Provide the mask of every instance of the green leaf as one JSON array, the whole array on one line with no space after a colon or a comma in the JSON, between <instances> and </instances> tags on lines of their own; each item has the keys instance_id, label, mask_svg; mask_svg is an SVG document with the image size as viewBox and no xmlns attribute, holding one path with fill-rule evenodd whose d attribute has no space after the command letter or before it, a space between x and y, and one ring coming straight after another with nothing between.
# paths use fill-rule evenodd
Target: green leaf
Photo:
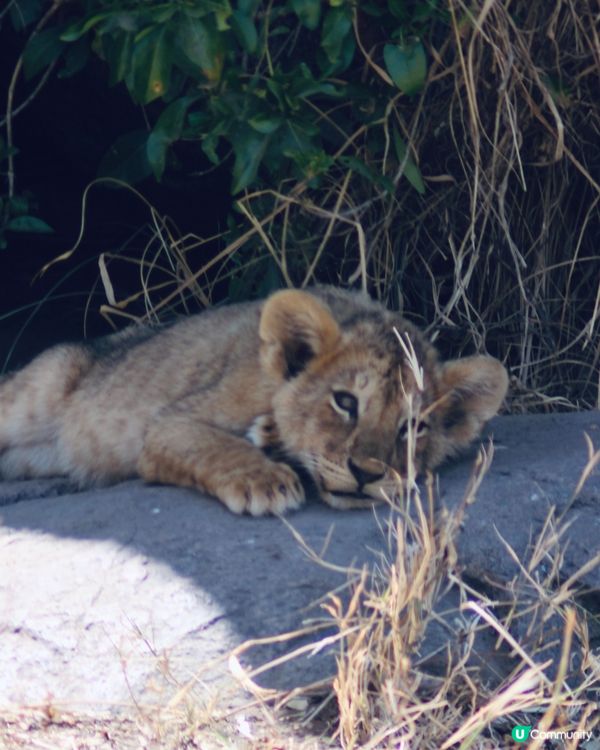
<instances>
[{"instance_id":1,"label":"green leaf","mask_svg":"<svg viewBox=\"0 0 600 750\"><path fill-rule=\"evenodd\" d=\"M271 39L277 37L277 36L288 35L293 31L288 25L284 24L279 25L269 29L269 38Z\"/></svg>"},{"instance_id":2,"label":"green leaf","mask_svg":"<svg viewBox=\"0 0 600 750\"><path fill-rule=\"evenodd\" d=\"M308 124L306 122L287 120L285 129L283 133L278 134L277 143L282 154L289 158L296 160L299 155L305 156L318 150L318 145L317 140L314 136L318 135L319 129L312 123Z\"/></svg>"},{"instance_id":3,"label":"green leaf","mask_svg":"<svg viewBox=\"0 0 600 750\"><path fill-rule=\"evenodd\" d=\"M134 45L131 68L127 77L127 83L134 100L140 104L146 104L164 95L168 91L172 56L170 38L167 25L153 29Z\"/></svg>"},{"instance_id":4,"label":"green leaf","mask_svg":"<svg viewBox=\"0 0 600 750\"><path fill-rule=\"evenodd\" d=\"M160 5L148 9L148 14L152 21L154 23L159 25L167 23L175 14L178 10L178 3L168 3Z\"/></svg>"},{"instance_id":5,"label":"green leaf","mask_svg":"<svg viewBox=\"0 0 600 750\"><path fill-rule=\"evenodd\" d=\"M318 26L320 18L321 6L321 0L291 0L291 4L294 11L303 25L311 30L315 30Z\"/></svg>"},{"instance_id":6,"label":"green leaf","mask_svg":"<svg viewBox=\"0 0 600 750\"><path fill-rule=\"evenodd\" d=\"M224 56L221 36L217 29L207 21L187 15L178 25L176 33L176 45L179 53L187 67L191 67L194 72L201 72L209 82L216 83L220 80L223 66Z\"/></svg>"},{"instance_id":7,"label":"green leaf","mask_svg":"<svg viewBox=\"0 0 600 750\"><path fill-rule=\"evenodd\" d=\"M14 216L20 216L28 213L32 209L31 201L26 195L14 195L9 201L9 213Z\"/></svg>"},{"instance_id":8,"label":"green leaf","mask_svg":"<svg viewBox=\"0 0 600 750\"><path fill-rule=\"evenodd\" d=\"M186 114L189 107L200 98L200 95L180 98L171 103L161 114L148 138L147 145L147 157L156 179L160 180L164 172L167 153L171 144L180 138L185 122Z\"/></svg>"},{"instance_id":9,"label":"green leaf","mask_svg":"<svg viewBox=\"0 0 600 750\"><path fill-rule=\"evenodd\" d=\"M420 171L409 152L407 156L408 149L406 144L402 139L395 126L393 129L393 137L396 154L400 164L405 163L403 174L410 183L417 191L421 195L425 193L425 185Z\"/></svg>"},{"instance_id":10,"label":"green leaf","mask_svg":"<svg viewBox=\"0 0 600 750\"><path fill-rule=\"evenodd\" d=\"M360 160L352 156L343 156L339 158L339 162L344 166L351 169L366 178L373 183L382 188L389 193L394 193L394 185L392 180L388 177L376 171Z\"/></svg>"},{"instance_id":11,"label":"green leaf","mask_svg":"<svg viewBox=\"0 0 600 750\"><path fill-rule=\"evenodd\" d=\"M326 15L323 23L321 41L321 46L331 63L337 62L340 56L344 42L352 27L351 17L345 8L331 8Z\"/></svg>"},{"instance_id":12,"label":"green leaf","mask_svg":"<svg viewBox=\"0 0 600 750\"><path fill-rule=\"evenodd\" d=\"M238 10L242 13L249 16L254 16L260 4L261 0L238 0L237 5Z\"/></svg>"},{"instance_id":13,"label":"green leaf","mask_svg":"<svg viewBox=\"0 0 600 750\"><path fill-rule=\"evenodd\" d=\"M269 141L269 136L265 136L252 130L246 130L233 139L233 145L235 156L231 193L235 194L247 187L255 178Z\"/></svg>"},{"instance_id":14,"label":"green leaf","mask_svg":"<svg viewBox=\"0 0 600 750\"><path fill-rule=\"evenodd\" d=\"M49 226L46 222L36 217L26 215L22 216L16 217L7 222L6 229L14 232L29 233L48 234L54 232L53 228Z\"/></svg>"},{"instance_id":15,"label":"green leaf","mask_svg":"<svg viewBox=\"0 0 600 750\"><path fill-rule=\"evenodd\" d=\"M423 89L427 74L427 62L423 45L419 40L409 44L401 45L384 45L384 59L388 73L397 87L408 95L416 94Z\"/></svg>"},{"instance_id":16,"label":"green leaf","mask_svg":"<svg viewBox=\"0 0 600 750\"><path fill-rule=\"evenodd\" d=\"M322 94L328 96L337 97L342 95L342 90L337 88L333 83L315 80L309 68L305 63L301 63L298 69L301 75L295 75L291 82L291 92L293 96L298 97L306 98L316 94Z\"/></svg>"},{"instance_id":17,"label":"green leaf","mask_svg":"<svg viewBox=\"0 0 600 750\"><path fill-rule=\"evenodd\" d=\"M19 0L19 2L13 2L6 6L9 10L11 21L14 29L19 32L40 18L45 10L43 0Z\"/></svg>"},{"instance_id":18,"label":"green leaf","mask_svg":"<svg viewBox=\"0 0 600 750\"><path fill-rule=\"evenodd\" d=\"M406 22L410 17L407 7L406 0L388 0L387 4L389 10L393 16L402 22Z\"/></svg>"},{"instance_id":19,"label":"green leaf","mask_svg":"<svg viewBox=\"0 0 600 750\"><path fill-rule=\"evenodd\" d=\"M279 267L272 256L267 257L267 269L259 275L256 293L258 298L264 298L276 291L284 287L282 276Z\"/></svg>"},{"instance_id":20,"label":"green leaf","mask_svg":"<svg viewBox=\"0 0 600 750\"><path fill-rule=\"evenodd\" d=\"M299 151L291 157L298 166L302 173L302 176L312 181L312 187L317 186L319 177L330 169L335 162L334 158L321 149L310 152Z\"/></svg>"},{"instance_id":21,"label":"green leaf","mask_svg":"<svg viewBox=\"0 0 600 750\"><path fill-rule=\"evenodd\" d=\"M90 48L87 40L82 39L67 46L63 54L64 64L58 74L58 77L62 79L71 77L82 70L87 64L90 58Z\"/></svg>"},{"instance_id":22,"label":"green leaf","mask_svg":"<svg viewBox=\"0 0 600 750\"><path fill-rule=\"evenodd\" d=\"M256 51L258 40L258 35L253 21L251 17L239 11L234 11L230 21L234 32L244 50L251 54Z\"/></svg>"},{"instance_id":23,"label":"green leaf","mask_svg":"<svg viewBox=\"0 0 600 750\"><path fill-rule=\"evenodd\" d=\"M229 19L232 14L232 10L228 0L225 0L225 2L219 3L214 14L216 22L217 30L222 32L229 30Z\"/></svg>"},{"instance_id":24,"label":"green leaf","mask_svg":"<svg viewBox=\"0 0 600 750\"><path fill-rule=\"evenodd\" d=\"M217 149L220 137L219 133L211 132L202 139L201 146L203 152L212 163L216 165L220 164L220 159L216 149Z\"/></svg>"},{"instance_id":25,"label":"green leaf","mask_svg":"<svg viewBox=\"0 0 600 750\"><path fill-rule=\"evenodd\" d=\"M214 121L213 115L206 107L201 111L196 110L187 114L187 125L192 138L203 136L211 129Z\"/></svg>"},{"instance_id":26,"label":"green leaf","mask_svg":"<svg viewBox=\"0 0 600 750\"><path fill-rule=\"evenodd\" d=\"M555 103L562 107L567 107L571 104L570 97L572 92L570 90L559 77L553 76L543 73L541 77L543 83L546 87L551 97Z\"/></svg>"},{"instance_id":27,"label":"green leaf","mask_svg":"<svg viewBox=\"0 0 600 750\"><path fill-rule=\"evenodd\" d=\"M26 79L30 79L56 61L60 56L65 46L61 41L61 29L57 28L52 28L41 31L30 38L23 55L23 66Z\"/></svg>"},{"instance_id":28,"label":"green leaf","mask_svg":"<svg viewBox=\"0 0 600 750\"><path fill-rule=\"evenodd\" d=\"M268 135L274 132L280 127L283 122L283 118L279 116L273 116L260 114L253 117L248 120L249 125L255 130L260 133Z\"/></svg>"},{"instance_id":29,"label":"green leaf","mask_svg":"<svg viewBox=\"0 0 600 750\"><path fill-rule=\"evenodd\" d=\"M266 78L266 87L276 100L282 110L286 108L286 101L283 89L280 83L276 80L272 78Z\"/></svg>"},{"instance_id":30,"label":"green leaf","mask_svg":"<svg viewBox=\"0 0 600 750\"><path fill-rule=\"evenodd\" d=\"M413 22L415 21L420 23L427 22L436 17L436 16L443 17L445 13L440 6L440 0L427 0L427 2L421 4L415 8L413 16Z\"/></svg>"},{"instance_id":31,"label":"green leaf","mask_svg":"<svg viewBox=\"0 0 600 750\"><path fill-rule=\"evenodd\" d=\"M65 30L61 36L61 40L65 42L72 42L77 40L87 33L92 28L102 21L114 15L115 11L108 11L93 15L86 19L84 22L78 21Z\"/></svg>"},{"instance_id":32,"label":"green leaf","mask_svg":"<svg viewBox=\"0 0 600 750\"><path fill-rule=\"evenodd\" d=\"M110 72L109 77L109 85L112 86L125 79L131 68L131 64L133 49L133 33L127 32L118 32L120 33L107 34L102 36L102 53L108 64Z\"/></svg>"},{"instance_id":33,"label":"green leaf","mask_svg":"<svg viewBox=\"0 0 600 750\"><path fill-rule=\"evenodd\" d=\"M119 137L102 159L99 168L99 176L119 179L130 184L134 184L139 182L152 174L152 170L147 155L147 145L148 135L145 130L137 130Z\"/></svg>"},{"instance_id":34,"label":"green leaf","mask_svg":"<svg viewBox=\"0 0 600 750\"><path fill-rule=\"evenodd\" d=\"M307 81L305 85L300 83L301 88L296 89L295 85L293 91L294 95L303 98L307 98L316 94L320 94L333 97L338 97L342 96L342 92L337 89L334 84L324 82L322 83L316 81L311 83ZM294 82L294 84L298 84L298 82Z\"/></svg>"}]
</instances>

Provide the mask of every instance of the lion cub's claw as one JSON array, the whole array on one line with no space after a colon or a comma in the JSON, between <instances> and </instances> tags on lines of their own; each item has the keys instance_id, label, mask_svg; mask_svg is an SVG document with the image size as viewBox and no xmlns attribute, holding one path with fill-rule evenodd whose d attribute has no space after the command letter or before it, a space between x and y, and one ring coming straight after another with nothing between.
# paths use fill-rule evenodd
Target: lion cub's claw
<instances>
[{"instance_id":1,"label":"lion cub's claw","mask_svg":"<svg viewBox=\"0 0 600 750\"><path fill-rule=\"evenodd\" d=\"M297 475L289 466L279 463L271 462L267 468L263 466L259 472L252 473L248 472L237 476L232 476L220 483L218 495L223 502L232 512L239 514L248 513L254 516L282 513L299 508L304 502L304 491Z\"/></svg>"}]
</instances>

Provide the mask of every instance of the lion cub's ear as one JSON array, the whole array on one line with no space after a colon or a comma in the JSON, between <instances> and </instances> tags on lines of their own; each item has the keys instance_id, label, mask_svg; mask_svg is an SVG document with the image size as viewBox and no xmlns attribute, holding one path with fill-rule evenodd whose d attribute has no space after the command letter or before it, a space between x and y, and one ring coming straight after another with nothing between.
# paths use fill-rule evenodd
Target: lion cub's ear
<instances>
[{"instance_id":1,"label":"lion cub's ear","mask_svg":"<svg viewBox=\"0 0 600 750\"><path fill-rule=\"evenodd\" d=\"M504 367L497 359L486 356L474 356L447 362L443 365L441 376L441 398L440 411L442 419L442 428L452 447L458 449L467 445L479 435L484 424L497 413L508 389L508 376Z\"/></svg>"},{"instance_id":2,"label":"lion cub's ear","mask_svg":"<svg viewBox=\"0 0 600 750\"><path fill-rule=\"evenodd\" d=\"M327 307L310 294L296 290L284 290L274 294L265 303L260 320L259 333L262 342L261 353L261 363L264 368L277 377L292 378L305 368L310 360L334 348L340 339L340 330Z\"/></svg>"}]
</instances>

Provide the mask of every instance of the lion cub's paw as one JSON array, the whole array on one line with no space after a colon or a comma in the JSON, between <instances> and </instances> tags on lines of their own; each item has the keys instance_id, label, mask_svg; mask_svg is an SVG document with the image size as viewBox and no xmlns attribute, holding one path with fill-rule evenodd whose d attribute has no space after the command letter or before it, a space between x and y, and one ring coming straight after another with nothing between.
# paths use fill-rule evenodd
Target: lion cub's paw
<instances>
[{"instance_id":1,"label":"lion cub's paw","mask_svg":"<svg viewBox=\"0 0 600 750\"><path fill-rule=\"evenodd\" d=\"M253 473L249 472L231 475L219 483L219 497L232 512L239 514L246 512L254 516L258 516L273 513L280 513L300 507L304 501L304 491L297 475L288 465L280 463L269 462Z\"/></svg>"}]
</instances>

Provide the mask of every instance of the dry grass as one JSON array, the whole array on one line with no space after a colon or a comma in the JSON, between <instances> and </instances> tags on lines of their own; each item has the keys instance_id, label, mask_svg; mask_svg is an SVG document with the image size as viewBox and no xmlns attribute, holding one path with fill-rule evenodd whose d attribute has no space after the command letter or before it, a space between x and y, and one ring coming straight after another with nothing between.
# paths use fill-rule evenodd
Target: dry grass
<instances>
[{"instance_id":1,"label":"dry grass","mask_svg":"<svg viewBox=\"0 0 600 750\"><path fill-rule=\"evenodd\" d=\"M400 494L382 530L386 543L376 563L359 571L347 569L351 589L346 597L331 592L322 607L327 614L326 624L335 623L335 633L319 639L319 623L313 626L316 640L246 674L237 657L260 642L243 643L230 657L231 671L262 705L283 706L291 699L318 691L325 706L333 696L338 707L328 737L346 750L419 747L425 750L446 750L453 747L487 750L507 748L513 726L533 725L542 731L593 732L599 727L600 662L589 645L588 615L576 601L578 579L600 564L600 552L568 579L561 579L562 539L568 527L551 508L541 530L523 561L503 539L507 555L514 561L517 572L510 581L479 589L461 579L455 542L468 507L473 503L493 456L493 445L481 449L462 502L450 512L440 505L433 476L428 476L424 495L415 480L414 459L417 438L413 435L407 442L407 476L398 479ZM335 644L338 650L336 673L327 681L283 694L257 686L256 676L304 653L317 654ZM575 497L600 460L590 443L587 465L574 492ZM317 563L327 564L295 534L297 540ZM444 630L435 647L432 638L432 625ZM259 642L290 640L297 632ZM542 739L535 739L528 747L542 747ZM574 739L564 746L575 748L579 744ZM496 642L490 654L489 638Z\"/></svg>"},{"instance_id":2,"label":"dry grass","mask_svg":"<svg viewBox=\"0 0 600 750\"><path fill-rule=\"evenodd\" d=\"M204 667L187 684L179 684L171 673L167 656L161 654L157 663L173 697L150 707L136 702L136 718L80 717L50 705L0 715L0 738L12 748L144 748L148 750L218 750L227 748L277 750L378 750L419 748L425 750L503 750L509 746L513 726L534 726L538 731L600 733L600 660L590 646L589 626L593 617L578 603L578 581L600 562L600 553L566 579L562 572L566 524L551 508L539 534L522 558L502 539L497 540L516 571L511 579L478 585L462 578L455 543L468 507L473 503L493 457L492 445L480 451L462 502L449 511L440 504L436 479L430 475L423 486L416 483L413 458L416 447L414 434L407 442L407 475L399 481L399 498L389 501L381 517L382 549L371 566L345 570L349 583L345 592L330 592L321 605L325 616L298 631L244 643L228 655ZM336 672L316 683L281 692L259 686L256 678L281 664L310 653L315 659L331 648L336 652ZM241 661L257 646L295 642L302 635L305 642L272 661L247 671ZM237 683L253 697L240 702L237 686L209 687L215 665L222 669L224 659ZM574 500L600 462L600 453L588 442L588 461L574 490ZM297 534L295 538L315 564L330 565ZM573 738L560 746L573 750L581 744ZM534 738L526 747L541 748L543 741Z\"/></svg>"},{"instance_id":3,"label":"dry grass","mask_svg":"<svg viewBox=\"0 0 600 750\"><path fill-rule=\"evenodd\" d=\"M504 359L512 374L512 410L600 407L600 254L600 188L597 175L600 136L598 9L591 0L446 2L450 20L445 36L427 41L430 66L427 86L417 101L394 96L379 127L390 143L394 127L401 133L428 186L422 197L403 178L408 161L372 160L366 127L349 134L338 154L356 156L397 185L394 194L341 165L330 170L318 188L304 182L248 193L239 200L239 228L216 238L181 237L151 206L152 229L141 256L102 257L100 269L107 302L102 311L108 318L154 316L169 306L210 305L213 289L269 266L284 283L301 287L317 281L359 285L425 324L445 354L458 355L474 347ZM463 581L456 567L455 539L464 511L473 499L490 455L482 454L464 503L453 512L435 513L435 484L429 481L425 499L412 481L404 482L404 501L385 530L388 546L378 565L353 578L349 597L330 596L324 611L338 633L304 647L315 651L338 644L337 672L328 683L284 695L262 691L237 659L253 642L232 654L231 667L265 713L303 695L319 694L329 706L335 697L335 720L325 744L353 748L507 748L512 725L534 725L546 729L599 731L598 694L600 663L589 647L586 614L574 600L576 577L560 582L562 525L551 514L525 561L507 547L520 572L502 589L476 591ZM499 651L509 656L510 668L493 679L480 667L479 639L493 633ZM440 671L424 658L429 629L442 618L450 635ZM136 296L118 297L118 264L134 262L139 269L140 288ZM438 606L449 588L456 592L461 605L441 616ZM364 48L364 79L381 73ZM554 651L541 650L551 631Z\"/></svg>"},{"instance_id":4,"label":"dry grass","mask_svg":"<svg viewBox=\"0 0 600 750\"><path fill-rule=\"evenodd\" d=\"M600 148L600 107L596 93L600 67L600 40L597 6L590 0L474 2L446 0L447 21L427 41L430 64L427 85L417 101L392 92L384 119L349 133L333 158L353 156L395 184L395 192L336 161L319 182L286 182L277 189L248 192L238 200L238 227L212 239L183 236L151 206L150 230L140 255L125 251L117 257L102 256L100 268L107 301L102 311L111 318L153 316L172 304L181 309L211 304L214 293L253 294L266 282L302 286L318 281L358 285L427 326L445 355L484 349L506 361L512 375L512 410L589 408L600 405L600 257L596 240L600 232L600 189L597 170ZM139 270L139 293L119 297L119 264L135 263ZM381 51L376 44L369 52L362 46L364 81L386 76L374 60ZM404 176L418 164L427 190L420 196ZM394 130L409 144L407 156L399 163L393 148ZM375 137L387 144L383 157L374 158L370 144ZM320 110L314 116L331 121L330 113ZM356 32L360 37L363 19L356 17Z\"/></svg>"},{"instance_id":5,"label":"dry grass","mask_svg":"<svg viewBox=\"0 0 600 750\"><path fill-rule=\"evenodd\" d=\"M576 601L578 579L600 563L600 553L566 580L561 575L565 526L551 509L542 529L523 560L505 542L506 554L515 561L517 572L511 580L481 590L461 578L455 544L465 513L473 502L494 454L491 446L481 450L462 502L451 511L440 507L431 475L423 488L409 480L402 482L402 498L382 516L382 551L374 564L361 570L347 569L349 586L345 594L331 592L322 604L325 618L298 631L244 643L227 656L231 673L252 700L241 700L236 687L209 689L203 677L216 666L212 662L159 706L137 704L137 718L81 717L51 705L0 715L0 737L10 748L46 749L114 747L124 750L213 750L262 748L266 750L406 750L410 748L502 750L510 746L513 726L532 726L545 731L600 733L600 661L590 646L588 627L591 617ZM315 657L331 647L337 652L335 673L317 683L282 692L258 686L257 676L309 652ZM312 633L311 641L249 672L241 662L258 645L290 642ZM600 459L600 452L591 451L577 493ZM316 564L329 565L297 535L297 540ZM174 686L166 657L160 656L160 672ZM443 628L442 646L431 640L431 627ZM573 750L581 745L577 739L554 746ZM541 740L531 740L527 748L546 747Z\"/></svg>"},{"instance_id":6,"label":"dry grass","mask_svg":"<svg viewBox=\"0 0 600 750\"><path fill-rule=\"evenodd\" d=\"M598 696L600 688L600 662L590 647L588 631L589 614L576 602L577 580L600 562L600 553L567 580L561 580L562 538L565 530L551 509L538 539L533 542L524 561L506 544L507 554L514 559L519 572L508 582L480 591L461 579L454 542L466 510L473 501L492 457L491 449L480 452L466 496L455 510L434 512L434 481L428 479L425 500L416 485L404 482L402 506L393 508L384 533L388 543L377 564L358 572L349 570L350 592L344 597L332 593L323 607L337 632L321 638L247 674L236 657L258 644L248 641L233 656L233 672L266 710L269 704L278 708L316 692L322 705L330 707L334 696L337 708L320 747L333 745L349 750L381 750L388 748L446 750L451 747L490 750L507 748L513 726L535 726L538 730L597 734L600 727ZM318 653L335 643L338 647L337 668L325 691L323 683L283 694L262 689L253 681L257 675L305 652ZM443 646L432 653L431 626L442 624L445 634ZM486 652L485 636L496 642L492 653ZM311 719L320 710L307 702L307 713ZM453 592L457 606L448 607L447 592ZM578 748L579 741L571 738L563 747ZM539 737L527 747L544 747ZM318 562L319 556L307 548L307 552ZM600 454L591 457L586 471Z\"/></svg>"}]
</instances>

